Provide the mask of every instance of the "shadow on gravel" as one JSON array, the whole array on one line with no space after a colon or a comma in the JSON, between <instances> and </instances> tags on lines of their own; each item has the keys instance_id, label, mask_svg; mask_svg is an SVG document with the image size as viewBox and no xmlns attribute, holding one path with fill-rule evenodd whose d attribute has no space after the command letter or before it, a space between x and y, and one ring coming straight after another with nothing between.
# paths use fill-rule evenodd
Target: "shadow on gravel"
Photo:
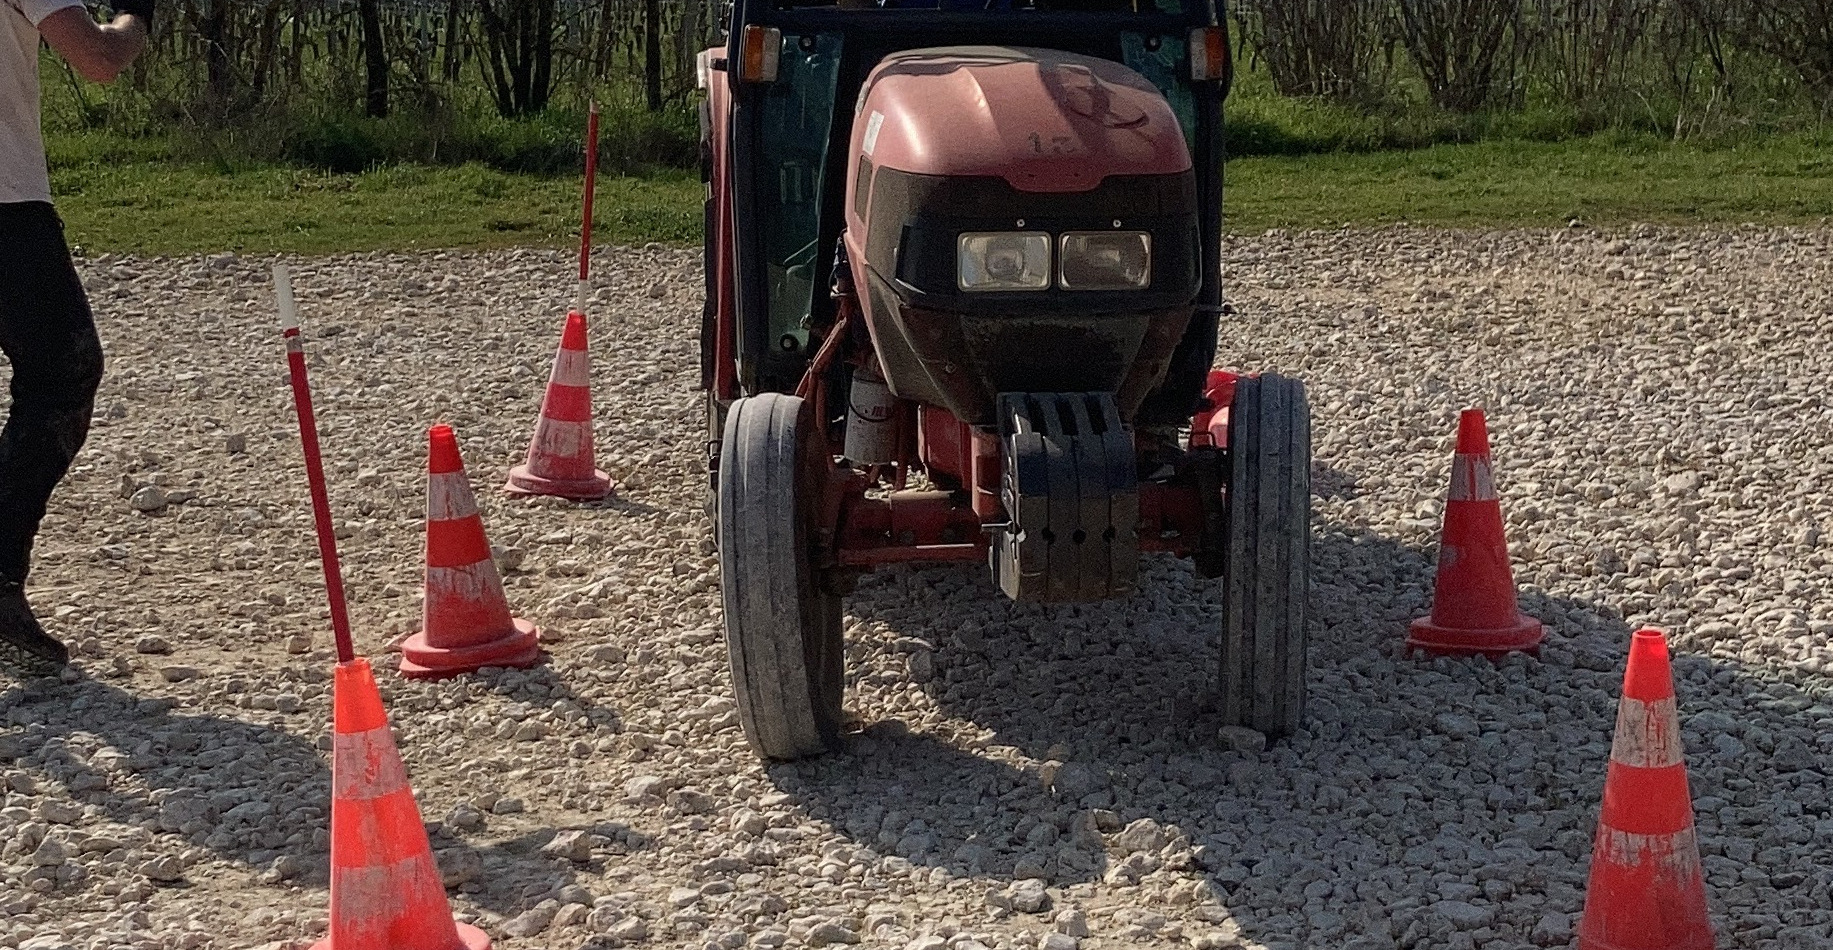
<instances>
[{"instance_id":1,"label":"shadow on gravel","mask_svg":"<svg viewBox=\"0 0 1833 950\"><path fill-rule=\"evenodd\" d=\"M1313 464L1312 475L1312 491L1319 498L1351 500L1360 496L1361 490L1352 475L1322 462Z\"/></svg>"},{"instance_id":2,"label":"shadow on gravel","mask_svg":"<svg viewBox=\"0 0 1833 950\"><path fill-rule=\"evenodd\" d=\"M589 510L607 510L629 515L649 516L662 514L663 510L643 502L633 500L622 494L615 493L601 500L578 503L578 507Z\"/></svg>"},{"instance_id":3,"label":"shadow on gravel","mask_svg":"<svg viewBox=\"0 0 1833 950\"><path fill-rule=\"evenodd\" d=\"M524 669L500 669L489 675L477 674L466 679L466 688L477 694L490 692L522 705L525 713L536 706L548 708L557 702L566 704L577 717L595 727L606 727L617 733L624 730L622 715L616 708L598 704L567 682L568 672L555 665L555 659L550 652L535 666Z\"/></svg>"},{"instance_id":4,"label":"shadow on gravel","mask_svg":"<svg viewBox=\"0 0 1833 950\"><path fill-rule=\"evenodd\" d=\"M99 809L107 820L157 834L176 834L229 860L263 870L284 859L282 877L319 887L327 882L330 772L321 753L309 742L285 731L236 719L178 712L170 699L143 698L87 676L68 683L47 675L16 681L0 693L0 792L35 790L42 796L36 815L59 823L82 822L80 810L63 817L56 812L60 798ZM603 869L606 855L627 854L650 845L638 832L616 823L534 831L508 840L475 846L428 814L432 842L450 881L475 904L510 915L574 882L580 873ZM525 697L530 682L548 687L548 700L571 699L592 724L617 724L617 714L563 689L552 669L518 672L513 682L475 680L473 688ZM183 866L153 862L137 869L161 885L183 885ZM568 831L577 831L581 840L553 855L540 850ZM178 849L127 841L152 857Z\"/></svg>"},{"instance_id":5,"label":"shadow on gravel","mask_svg":"<svg viewBox=\"0 0 1833 950\"><path fill-rule=\"evenodd\" d=\"M1122 888L1188 854L1216 905L1190 912L1271 946L1437 946L1459 930L1491 950L1558 944L1579 909L1630 630L1615 613L1584 601L1524 594L1520 606L1551 629L1542 659L1413 661L1399 655L1408 621L1427 610L1434 573L1430 552L1324 523L1315 535L1309 730L1262 753L1232 750L1219 740L1212 695L1221 607L1217 589L1180 562L1155 560L1144 567L1140 595L1126 601L1050 608L1006 602L976 568L901 569L871 576L847 605L852 617L889 626L898 641L853 645L864 652L936 651L928 694L947 715L993 733L988 745L1013 747L1042 766L1022 770L957 747L981 748L981 739L905 735L901 722L878 722L848 756L770 771L778 786L866 848L997 884L1032 875L1062 886L1097 879ZM1828 847L1833 710L1823 681L1808 692L1697 656L1677 656L1676 671L1710 892L1735 946L1832 935L1833 870L1817 865L1809 841ZM1820 735L1817 751L1796 737ZM1753 917L1728 921L1726 907Z\"/></svg>"},{"instance_id":6,"label":"shadow on gravel","mask_svg":"<svg viewBox=\"0 0 1833 950\"><path fill-rule=\"evenodd\" d=\"M234 719L177 712L172 700L143 698L87 676L70 683L47 677L21 682L0 694L0 712L8 726L9 748L0 749L5 765L61 786L74 803L98 807L109 820L155 833L173 833L234 861L263 868L282 856L323 851L314 841L328 825L329 770L312 744L287 732ZM177 883L168 865L147 875L160 883Z\"/></svg>"},{"instance_id":7,"label":"shadow on gravel","mask_svg":"<svg viewBox=\"0 0 1833 950\"><path fill-rule=\"evenodd\" d=\"M1036 773L1019 770L924 735L907 733L895 721L877 724L852 742L848 753L807 762L769 766L768 773L780 791L796 796L809 816L829 823L874 853L904 857L917 865L944 868L956 875L1008 880L1018 877L1043 877L1062 884L1100 878L1107 863L1100 837L1092 834L1092 817L1061 830L1048 816L1053 806Z\"/></svg>"},{"instance_id":8,"label":"shadow on gravel","mask_svg":"<svg viewBox=\"0 0 1833 950\"><path fill-rule=\"evenodd\" d=\"M649 838L621 823L603 822L590 825L561 828L545 828L479 847L473 846L436 824L430 826L430 838L450 889L462 894L471 904L510 918L549 898L559 898L564 888L578 884L582 875L596 882L606 869L653 845ZM544 852L551 844L558 853Z\"/></svg>"}]
</instances>

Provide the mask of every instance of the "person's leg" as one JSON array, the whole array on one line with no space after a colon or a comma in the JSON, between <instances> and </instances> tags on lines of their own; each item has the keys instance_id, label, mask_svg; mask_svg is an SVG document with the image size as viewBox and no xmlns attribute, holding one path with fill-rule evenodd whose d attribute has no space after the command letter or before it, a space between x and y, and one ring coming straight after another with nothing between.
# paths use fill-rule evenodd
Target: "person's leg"
<instances>
[{"instance_id":1,"label":"person's leg","mask_svg":"<svg viewBox=\"0 0 1833 950\"><path fill-rule=\"evenodd\" d=\"M102 350L83 288L71 260L59 220L48 203L0 204L0 347L12 364L11 410L0 436L0 636L45 658L62 663L66 657L62 645L44 633L32 617L23 595L33 541L51 495L85 440L102 371Z\"/></svg>"}]
</instances>

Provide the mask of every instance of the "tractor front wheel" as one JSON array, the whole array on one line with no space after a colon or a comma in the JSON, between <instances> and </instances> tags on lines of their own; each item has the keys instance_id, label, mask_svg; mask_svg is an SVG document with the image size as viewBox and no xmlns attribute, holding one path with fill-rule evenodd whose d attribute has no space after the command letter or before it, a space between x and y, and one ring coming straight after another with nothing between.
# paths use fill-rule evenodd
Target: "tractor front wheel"
<instances>
[{"instance_id":1,"label":"tractor front wheel","mask_svg":"<svg viewBox=\"0 0 1833 950\"><path fill-rule=\"evenodd\" d=\"M1310 574L1310 416L1303 383L1272 373L1238 380L1229 416L1223 582L1225 615L1220 676L1220 703L1225 724L1251 728L1273 739L1289 736L1302 725L1306 694L1306 616Z\"/></svg>"},{"instance_id":2,"label":"tractor front wheel","mask_svg":"<svg viewBox=\"0 0 1833 950\"><path fill-rule=\"evenodd\" d=\"M737 399L726 414L718 471L717 530L727 649L742 729L753 748L767 759L790 760L819 754L838 746L842 724L843 660L840 595L831 593L814 560L822 479L828 464L810 404L779 392Z\"/></svg>"}]
</instances>

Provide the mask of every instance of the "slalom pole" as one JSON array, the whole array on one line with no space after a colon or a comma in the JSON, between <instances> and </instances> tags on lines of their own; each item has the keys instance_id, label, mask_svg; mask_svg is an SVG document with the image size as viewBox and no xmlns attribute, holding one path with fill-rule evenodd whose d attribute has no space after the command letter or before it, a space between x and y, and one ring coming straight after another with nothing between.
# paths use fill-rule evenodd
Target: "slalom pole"
<instances>
[{"instance_id":1,"label":"slalom pole","mask_svg":"<svg viewBox=\"0 0 1833 950\"><path fill-rule=\"evenodd\" d=\"M339 664L352 662L355 657L331 515L313 406L306 370L296 306L292 291L289 272L284 264L276 264L273 269L282 332L285 343L309 484L318 544L325 577Z\"/></svg>"},{"instance_id":2,"label":"slalom pole","mask_svg":"<svg viewBox=\"0 0 1833 950\"><path fill-rule=\"evenodd\" d=\"M595 100L589 104L586 150L583 207L583 215L576 296L574 310L583 314L586 308L589 272L595 184L598 148L599 107Z\"/></svg>"}]
</instances>

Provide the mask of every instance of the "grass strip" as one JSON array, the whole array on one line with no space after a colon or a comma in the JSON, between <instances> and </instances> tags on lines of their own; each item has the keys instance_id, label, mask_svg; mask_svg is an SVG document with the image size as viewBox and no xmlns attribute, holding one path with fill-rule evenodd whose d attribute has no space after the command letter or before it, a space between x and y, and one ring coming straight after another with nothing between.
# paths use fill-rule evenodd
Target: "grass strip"
<instances>
[{"instance_id":1,"label":"grass strip","mask_svg":"<svg viewBox=\"0 0 1833 950\"><path fill-rule=\"evenodd\" d=\"M1226 207L1230 231L1249 234L1269 228L1368 227L1400 222L1459 228L1560 226L1575 217L1593 225L1823 224L1833 215L1833 152L1813 138L1771 137L1731 147L1672 145L1649 138L1599 137L1559 142L1495 141L1396 151L1240 158L1228 164ZM477 165L456 167L394 166L356 174L334 174L275 166L224 168L118 155L111 162L54 161L53 186L72 241L90 253L183 254L223 251L313 253L572 244L577 234L578 178L507 174ZM594 230L603 242L692 244L699 240L702 187L690 172L601 179Z\"/></svg>"}]
</instances>

